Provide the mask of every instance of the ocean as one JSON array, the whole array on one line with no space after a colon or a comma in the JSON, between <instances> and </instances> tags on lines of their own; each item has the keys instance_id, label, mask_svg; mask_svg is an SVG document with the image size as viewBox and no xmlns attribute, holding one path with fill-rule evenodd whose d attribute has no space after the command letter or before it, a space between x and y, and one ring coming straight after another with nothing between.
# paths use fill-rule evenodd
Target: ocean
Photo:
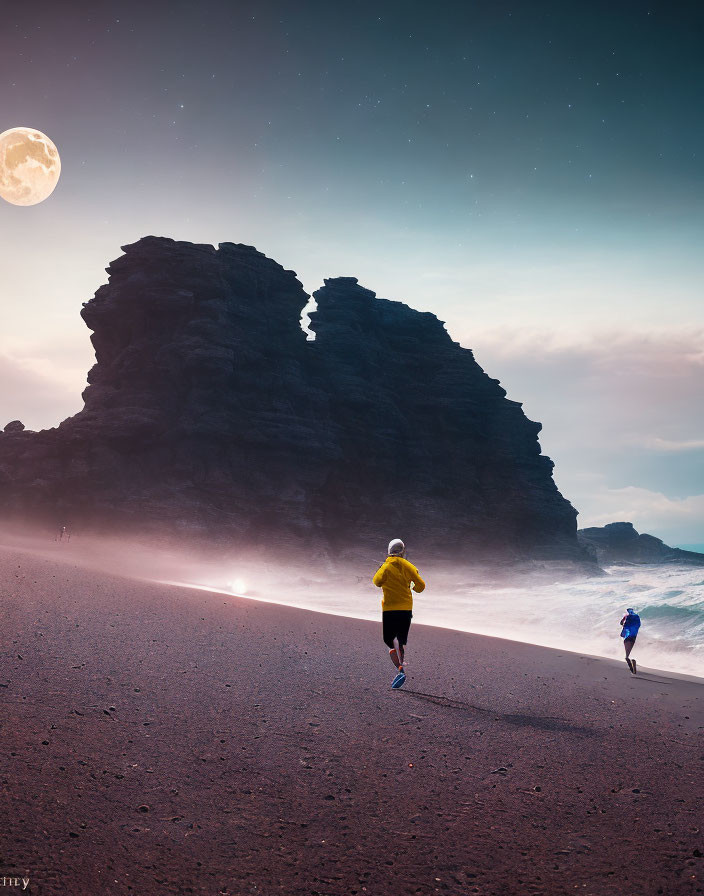
<instances>
[{"instance_id":1,"label":"ocean","mask_svg":"<svg viewBox=\"0 0 704 896\"><path fill-rule=\"evenodd\" d=\"M451 584L445 576L436 588L430 576L426 591L414 597L414 622L455 629L615 659L624 659L619 621L629 606L641 616L642 624L633 655L642 666L704 677L704 567L656 565L606 567L607 576L561 583L509 586L462 578L460 573ZM259 576L246 575L252 570L242 570L231 583L169 582L178 584L349 617L378 620L380 616L380 593L366 577L359 577L356 587L333 586L320 580L293 577L284 586L279 580L266 587ZM256 591L246 584L259 579Z\"/></svg>"},{"instance_id":2,"label":"ocean","mask_svg":"<svg viewBox=\"0 0 704 896\"><path fill-rule=\"evenodd\" d=\"M415 620L435 625L448 624L445 620L452 619L454 626L464 630L605 657L622 659L624 655L619 623L626 609L631 607L640 615L642 624L632 655L644 666L704 677L704 567L654 566L607 566L608 576L580 581L523 587L504 587L492 589L488 596L483 589L460 590L424 606L421 594L416 603Z\"/></svg>"}]
</instances>

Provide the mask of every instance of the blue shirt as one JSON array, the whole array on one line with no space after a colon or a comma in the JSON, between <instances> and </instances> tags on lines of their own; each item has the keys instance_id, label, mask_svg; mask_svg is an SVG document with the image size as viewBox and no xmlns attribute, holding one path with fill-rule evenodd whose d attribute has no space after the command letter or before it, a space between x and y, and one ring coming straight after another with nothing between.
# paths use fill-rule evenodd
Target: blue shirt
<instances>
[{"instance_id":1,"label":"blue shirt","mask_svg":"<svg viewBox=\"0 0 704 896\"><path fill-rule=\"evenodd\" d=\"M621 634L621 638L634 638L637 636L641 623L640 618L638 614L628 614L624 622Z\"/></svg>"}]
</instances>

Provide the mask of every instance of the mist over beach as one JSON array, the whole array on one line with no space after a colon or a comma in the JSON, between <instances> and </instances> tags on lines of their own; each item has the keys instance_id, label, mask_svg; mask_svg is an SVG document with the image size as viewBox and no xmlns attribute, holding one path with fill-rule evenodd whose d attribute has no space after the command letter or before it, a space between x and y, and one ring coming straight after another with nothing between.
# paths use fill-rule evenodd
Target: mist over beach
<instances>
[{"instance_id":1,"label":"mist over beach","mask_svg":"<svg viewBox=\"0 0 704 896\"><path fill-rule=\"evenodd\" d=\"M425 565L422 555L412 557L433 583L429 593L416 599L413 618L420 624L485 635L606 658L622 658L619 622L627 606L635 607L645 626L638 653L644 666L704 678L704 569L686 564L634 564L606 565L601 575L588 575L559 563L537 562L531 566L433 564L431 555ZM148 581L299 608L351 618L379 620L378 593L370 578L376 566L371 554L366 576L360 563L333 565L329 558L288 558L281 562L275 551L209 553L186 548L165 547L163 540L132 542L127 539L77 536L63 544L35 533L22 535L6 530L0 532L0 544L41 553L45 557ZM565 637L566 626L579 634L575 639Z\"/></svg>"}]
</instances>

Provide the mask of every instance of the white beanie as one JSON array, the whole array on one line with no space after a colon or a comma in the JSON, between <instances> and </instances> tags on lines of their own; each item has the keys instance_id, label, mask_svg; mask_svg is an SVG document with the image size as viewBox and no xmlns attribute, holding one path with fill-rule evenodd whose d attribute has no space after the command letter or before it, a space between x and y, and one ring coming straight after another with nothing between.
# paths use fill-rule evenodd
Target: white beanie
<instances>
[{"instance_id":1,"label":"white beanie","mask_svg":"<svg viewBox=\"0 0 704 896\"><path fill-rule=\"evenodd\" d=\"M388 548L388 556L400 555L404 552L405 546L402 540L398 539L394 539L389 542Z\"/></svg>"}]
</instances>

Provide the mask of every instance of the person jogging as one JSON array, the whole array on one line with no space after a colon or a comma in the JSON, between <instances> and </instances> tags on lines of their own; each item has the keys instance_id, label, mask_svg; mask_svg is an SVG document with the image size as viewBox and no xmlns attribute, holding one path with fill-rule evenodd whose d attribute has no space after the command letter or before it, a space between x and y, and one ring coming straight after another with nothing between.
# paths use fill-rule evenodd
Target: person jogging
<instances>
[{"instance_id":1,"label":"person jogging","mask_svg":"<svg viewBox=\"0 0 704 896\"><path fill-rule=\"evenodd\" d=\"M621 636L624 640L624 645L626 657L626 661L630 670L633 674L637 674L636 660L629 657L635 644L641 623L639 615L635 613L634 608L628 608L620 623L622 627Z\"/></svg>"},{"instance_id":2,"label":"person jogging","mask_svg":"<svg viewBox=\"0 0 704 896\"><path fill-rule=\"evenodd\" d=\"M388 546L388 556L373 577L373 584L382 588L382 633L384 642L389 649L390 658L398 670L391 686L394 690L402 687L406 679L405 668L406 662L405 658L408 635L412 617L413 601L412 591L419 593L425 589L425 583L419 574L418 569L405 559L405 544L399 539L393 539Z\"/></svg>"}]
</instances>

